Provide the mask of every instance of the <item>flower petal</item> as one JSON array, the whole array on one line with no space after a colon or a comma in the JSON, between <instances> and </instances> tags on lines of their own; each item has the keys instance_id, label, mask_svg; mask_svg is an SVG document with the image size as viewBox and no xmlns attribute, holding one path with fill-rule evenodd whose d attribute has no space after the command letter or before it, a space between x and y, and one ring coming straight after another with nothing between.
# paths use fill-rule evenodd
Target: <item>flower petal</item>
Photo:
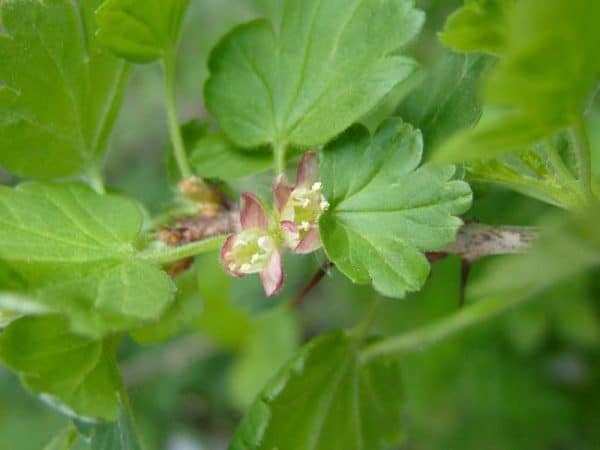
<instances>
[{"instance_id":1,"label":"flower petal","mask_svg":"<svg viewBox=\"0 0 600 450\"><path fill-rule=\"evenodd\" d=\"M281 255L278 251L274 251L268 265L264 271L259 274L267 297L272 297L281 289L284 279Z\"/></svg>"},{"instance_id":2,"label":"flower petal","mask_svg":"<svg viewBox=\"0 0 600 450\"><path fill-rule=\"evenodd\" d=\"M261 202L257 197L250 193L244 192L241 196L241 203L240 220L242 228L243 229L257 228L263 230L268 230L268 220Z\"/></svg>"},{"instance_id":3,"label":"flower petal","mask_svg":"<svg viewBox=\"0 0 600 450\"><path fill-rule=\"evenodd\" d=\"M279 174L273 183L273 191L275 198L278 211L282 212L288 201L290 195L293 189L286 175L284 174Z\"/></svg>"},{"instance_id":4,"label":"flower petal","mask_svg":"<svg viewBox=\"0 0 600 450\"><path fill-rule=\"evenodd\" d=\"M319 180L319 169L317 155L315 152L311 151L304 154L298 167L296 183L296 187L301 187L309 189Z\"/></svg>"},{"instance_id":5,"label":"flower petal","mask_svg":"<svg viewBox=\"0 0 600 450\"><path fill-rule=\"evenodd\" d=\"M296 248L300 241L299 236L299 231L297 226L294 222L290 221L281 221L280 226L284 239L285 244L292 250Z\"/></svg>"},{"instance_id":6,"label":"flower petal","mask_svg":"<svg viewBox=\"0 0 600 450\"><path fill-rule=\"evenodd\" d=\"M317 225L313 225L304 237L293 251L299 254L306 254L314 252L322 246L322 243L320 237L319 229Z\"/></svg>"},{"instance_id":7,"label":"flower petal","mask_svg":"<svg viewBox=\"0 0 600 450\"><path fill-rule=\"evenodd\" d=\"M235 270L232 270L230 266L232 262L228 257L228 255L232 249L238 236L236 235L230 235L227 239L221 249L220 254L220 259L221 263L226 271L231 275L242 278L243 274Z\"/></svg>"}]
</instances>

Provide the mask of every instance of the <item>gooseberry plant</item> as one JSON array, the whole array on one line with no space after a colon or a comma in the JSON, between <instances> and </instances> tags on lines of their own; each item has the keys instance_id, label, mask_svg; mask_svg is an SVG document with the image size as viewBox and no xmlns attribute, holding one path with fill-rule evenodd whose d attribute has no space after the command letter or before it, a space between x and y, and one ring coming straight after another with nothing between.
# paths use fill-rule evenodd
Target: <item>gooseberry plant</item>
<instances>
[{"instance_id":1,"label":"gooseberry plant","mask_svg":"<svg viewBox=\"0 0 600 450\"><path fill-rule=\"evenodd\" d=\"M177 50L189 0L0 0L0 165L23 181L0 189L0 361L19 375L25 388L73 420L74 426L57 436L49 448L141 449L133 426L131 409L115 357L120 340L128 333L140 342L164 340L179 334L192 305L183 294L203 288L181 282L188 270L203 271L204 253L222 263L221 271L235 277L259 276L267 298L277 294L285 282L283 254L323 254L329 266L358 284L370 285L387 301L397 301L426 284L431 262L448 254L460 254L466 266L487 255L521 253L499 258L469 291L469 303L451 316L399 336L371 337L371 315L354 329L330 332L309 341L261 390L231 440L231 450L370 450L395 448L402 440L401 356L418 351L505 310L560 281L600 265L600 218L586 115L597 88L600 71L600 3L596 0L469 0L449 17L439 37L449 57L433 69L425 69L403 49L417 40L426 15L410 0L280 0L270 17L237 26L220 40L210 55L203 97L215 127L194 123L180 127L175 96ZM133 64L159 63L163 68L166 115L172 146L169 163L180 208L166 212L171 220L149 220L142 205L104 185L103 162ZM555 206L558 214L534 228L491 226L463 221L473 201L472 185L495 184ZM236 191L232 180L270 173L273 186L268 196ZM238 328L248 325L223 305L212 305Z\"/></svg>"}]
</instances>

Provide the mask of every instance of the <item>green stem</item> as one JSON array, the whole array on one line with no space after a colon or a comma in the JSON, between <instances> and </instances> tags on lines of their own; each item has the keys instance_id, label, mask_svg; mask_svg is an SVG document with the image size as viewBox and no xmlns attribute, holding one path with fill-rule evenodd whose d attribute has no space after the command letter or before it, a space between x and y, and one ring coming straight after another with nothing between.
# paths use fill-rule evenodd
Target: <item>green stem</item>
<instances>
[{"instance_id":1,"label":"green stem","mask_svg":"<svg viewBox=\"0 0 600 450\"><path fill-rule=\"evenodd\" d=\"M87 171L87 178L91 187L99 194L105 194L106 192L104 183L103 178L98 168L94 166Z\"/></svg>"},{"instance_id":2,"label":"green stem","mask_svg":"<svg viewBox=\"0 0 600 450\"><path fill-rule=\"evenodd\" d=\"M497 298L479 301L468 306L451 315L426 326L404 334L387 338L367 347L361 355L361 363L365 363L376 357L391 355L405 355L420 352L437 343L464 330L473 325L495 316L526 300L529 296L516 296L510 300L502 298Z\"/></svg>"},{"instance_id":3,"label":"green stem","mask_svg":"<svg viewBox=\"0 0 600 450\"><path fill-rule=\"evenodd\" d=\"M171 57L166 57L163 62L165 89L166 103L169 127L170 135L174 151L174 156L180 171L183 178L191 178L193 174L186 155L185 147L178 120L176 104L175 75L175 59Z\"/></svg>"},{"instance_id":4,"label":"green stem","mask_svg":"<svg viewBox=\"0 0 600 450\"><path fill-rule=\"evenodd\" d=\"M573 146L574 144L579 166L579 173L581 181L585 194L591 200L595 199L592 187L591 148L587 133L581 116L577 116L573 123L573 127L571 131Z\"/></svg>"},{"instance_id":5,"label":"green stem","mask_svg":"<svg viewBox=\"0 0 600 450\"><path fill-rule=\"evenodd\" d=\"M168 247L164 249L142 252L139 256L143 259L150 262L158 264L167 264L183 260L187 258L196 256L200 254L212 252L218 250L224 243L226 237L223 236L211 238L178 247Z\"/></svg>"},{"instance_id":6,"label":"green stem","mask_svg":"<svg viewBox=\"0 0 600 450\"><path fill-rule=\"evenodd\" d=\"M274 146L274 151L275 167L276 175L283 174L286 170L286 156L287 146L284 142L283 144L278 144Z\"/></svg>"}]
</instances>

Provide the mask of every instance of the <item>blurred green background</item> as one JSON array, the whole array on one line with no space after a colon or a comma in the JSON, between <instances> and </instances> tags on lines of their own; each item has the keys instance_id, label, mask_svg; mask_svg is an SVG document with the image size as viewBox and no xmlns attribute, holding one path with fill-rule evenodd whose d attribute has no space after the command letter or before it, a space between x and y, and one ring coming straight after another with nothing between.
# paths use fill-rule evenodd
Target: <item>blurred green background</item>
<instances>
[{"instance_id":1,"label":"blurred green background","mask_svg":"<svg viewBox=\"0 0 600 450\"><path fill-rule=\"evenodd\" d=\"M404 361L405 413L406 441L403 450L542 450L600 449L600 272L564 284L506 315ZM227 440L255 393L284 360L290 356L299 343L325 330L356 324L377 296L370 288L353 286L335 271L325 278L293 315L277 307L300 290L323 260L322 256L294 259L287 264L288 278L284 292L274 301L266 301L256 278L233 280L223 275L214 255L201 259L179 282L182 289L198 281L202 295L190 298L185 314L192 319L185 334L162 343L142 346L128 339L120 350L121 365L137 416L138 426L148 450L217 450L226 448ZM165 148L168 143L159 66L152 65L135 68L106 167L110 185L139 199L155 214L168 205L173 195L165 172ZM180 115L183 121L194 118L208 119L203 106L202 87L207 74L205 63L209 50L231 26L270 11L277 0L192 0L181 48L178 78ZM40 450L67 421L27 394L14 375L0 367L0 450ZM460 261L449 259L435 264L430 281L422 292L400 301L383 300L374 328L377 333L394 335L455 311L458 305ZM512 193L476 186L476 202L468 215L487 223L532 224L552 208ZM441 51L435 37L448 13L462 2L451 0L418 1L428 14L426 29L412 50L425 67L434 65ZM596 104L591 114L596 174L600 173L600 109ZM251 181L268 187L268 175ZM476 264L473 277L485 267L486 261Z\"/></svg>"}]
</instances>

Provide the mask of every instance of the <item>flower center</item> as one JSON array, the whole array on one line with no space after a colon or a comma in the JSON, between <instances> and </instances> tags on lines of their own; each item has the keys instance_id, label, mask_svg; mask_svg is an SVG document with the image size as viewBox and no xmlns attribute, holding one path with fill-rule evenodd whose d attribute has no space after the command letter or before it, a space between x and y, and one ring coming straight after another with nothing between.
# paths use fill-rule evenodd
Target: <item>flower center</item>
<instances>
[{"instance_id":1,"label":"flower center","mask_svg":"<svg viewBox=\"0 0 600 450\"><path fill-rule=\"evenodd\" d=\"M276 247L274 240L262 230L251 230L245 230L238 234L231 249L225 256L229 269L233 272L237 272L247 274L262 272L267 266Z\"/></svg>"},{"instance_id":2,"label":"flower center","mask_svg":"<svg viewBox=\"0 0 600 450\"><path fill-rule=\"evenodd\" d=\"M301 232L308 232L312 225L316 224L323 212L329 208L329 204L321 193L322 185L319 181L312 185L310 189L304 188L297 188L293 190L287 204L280 218L285 221L291 221L296 224Z\"/></svg>"}]
</instances>

